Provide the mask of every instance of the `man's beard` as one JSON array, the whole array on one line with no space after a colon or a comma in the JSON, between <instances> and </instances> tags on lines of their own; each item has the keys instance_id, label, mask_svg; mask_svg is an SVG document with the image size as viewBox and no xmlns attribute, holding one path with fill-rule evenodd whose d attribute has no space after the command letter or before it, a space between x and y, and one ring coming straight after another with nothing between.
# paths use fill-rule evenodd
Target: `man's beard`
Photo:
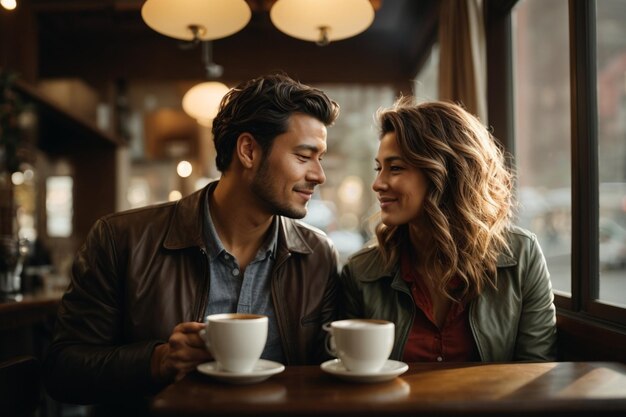
<instances>
[{"instance_id":1,"label":"man's beard","mask_svg":"<svg viewBox=\"0 0 626 417\"><path fill-rule=\"evenodd\" d=\"M307 213L306 206L299 207L294 204L290 204L289 201L281 201L282 196L273 189L274 179L269 169L269 164L266 158L261 163L257 173L251 185L252 191L272 214L297 219L303 218ZM315 184L308 184L301 188L312 190Z\"/></svg>"}]
</instances>

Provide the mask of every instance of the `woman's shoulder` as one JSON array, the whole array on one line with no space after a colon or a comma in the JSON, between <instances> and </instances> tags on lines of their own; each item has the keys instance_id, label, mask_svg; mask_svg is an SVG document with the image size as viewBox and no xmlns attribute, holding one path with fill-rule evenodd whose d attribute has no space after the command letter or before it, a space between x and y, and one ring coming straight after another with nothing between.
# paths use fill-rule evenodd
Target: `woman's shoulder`
<instances>
[{"instance_id":1,"label":"woman's shoulder","mask_svg":"<svg viewBox=\"0 0 626 417\"><path fill-rule=\"evenodd\" d=\"M522 239L536 239L536 237L534 233L529 230L516 225L510 225L507 231L509 235L515 238Z\"/></svg>"},{"instance_id":2,"label":"woman's shoulder","mask_svg":"<svg viewBox=\"0 0 626 417\"><path fill-rule=\"evenodd\" d=\"M507 240L509 247L513 252L517 252L521 249L529 248L537 243L537 239L536 234L524 228L520 227L516 225L513 225L508 228L507 233Z\"/></svg>"},{"instance_id":3,"label":"woman's shoulder","mask_svg":"<svg viewBox=\"0 0 626 417\"><path fill-rule=\"evenodd\" d=\"M365 247L350 256L346 264L345 269L349 271L361 281L371 281L392 274L388 267L386 267L384 259L381 252L376 244Z\"/></svg>"},{"instance_id":4,"label":"woman's shoulder","mask_svg":"<svg viewBox=\"0 0 626 417\"><path fill-rule=\"evenodd\" d=\"M349 256L347 263L353 265L359 265L363 263L370 263L373 259L380 258L382 261L382 256L376 244L372 244L365 246L353 254Z\"/></svg>"},{"instance_id":5,"label":"woman's shoulder","mask_svg":"<svg viewBox=\"0 0 626 417\"><path fill-rule=\"evenodd\" d=\"M508 228L506 232L507 248L501 251L498 260L498 267L504 267L516 265L522 258L528 258L527 254L540 250L536 235L532 232L516 225L513 225Z\"/></svg>"}]
</instances>

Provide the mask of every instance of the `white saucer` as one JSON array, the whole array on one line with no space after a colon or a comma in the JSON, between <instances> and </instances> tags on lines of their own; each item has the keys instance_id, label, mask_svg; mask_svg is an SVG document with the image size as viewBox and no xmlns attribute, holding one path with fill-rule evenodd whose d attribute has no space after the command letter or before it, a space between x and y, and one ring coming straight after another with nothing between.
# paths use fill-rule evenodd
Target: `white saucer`
<instances>
[{"instance_id":1,"label":"white saucer","mask_svg":"<svg viewBox=\"0 0 626 417\"><path fill-rule=\"evenodd\" d=\"M197 366L197 370L202 373L221 381L233 384L249 384L263 381L275 374L282 372L285 368L283 364L267 360L259 359L253 370L251 372L241 373L227 372L219 369L217 362L210 362L201 364Z\"/></svg>"},{"instance_id":2,"label":"white saucer","mask_svg":"<svg viewBox=\"0 0 626 417\"><path fill-rule=\"evenodd\" d=\"M356 382L364 382L368 383L373 382L380 382L389 380L394 378L408 370L408 365L403 362L391 360L387 360L382 369L377 372L369 373L357 373L347 370L340 359L335 359L324 362L320 365L321 369L325 372L333 375L345 380Z\"/></svg>"}]
</instances>

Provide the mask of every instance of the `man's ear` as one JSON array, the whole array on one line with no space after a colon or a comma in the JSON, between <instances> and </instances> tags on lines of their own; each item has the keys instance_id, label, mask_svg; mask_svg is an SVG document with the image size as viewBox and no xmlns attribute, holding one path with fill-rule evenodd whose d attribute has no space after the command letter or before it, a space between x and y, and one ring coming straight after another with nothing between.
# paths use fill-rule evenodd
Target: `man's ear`
<instances>
[{"instance_id":1,"label":"man's ear","mask_svg":"<svg viewBox=\"0 0 626 417\"><path fill-rule=\"evenodd\" d=\"M249 133L244 132L238 137L236 145L236 156L239 160L241 164L244 168L252 168L260 155L260 149L258 144L252 135Z\"/></svg>"}]
</instances>

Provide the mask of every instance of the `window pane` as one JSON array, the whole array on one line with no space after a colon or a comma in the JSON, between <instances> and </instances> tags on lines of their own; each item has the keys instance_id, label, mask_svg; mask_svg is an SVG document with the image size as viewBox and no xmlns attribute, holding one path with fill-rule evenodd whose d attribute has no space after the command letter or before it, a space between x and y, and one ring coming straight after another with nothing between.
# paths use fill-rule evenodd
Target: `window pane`
<instances>
[{"instance_id":1,"label":"window pane","mask_svg":"<svg viewBox=\"0 0 626 417\"><path fill-rule=\"evenodd\" d=\"M70 237L72 233L73 201L73 178L69 176L51 176L46 179L46 206L47 228L47 233L49 237Z\"/></svg>"},{"instance_id":2,"label":"window pane","mask_svg":"<svg viewBox=\"0 0 626 417\"><path fill-rule=\"evenodd\" d=\"M571 289L571 149L568 14L568 0L524 0L518 2L513 12L513 45L515 104L515 158L518 177L518 197L520 205L517 221L519 225L536 233L547 260L555 292L570 294Z\"/></svg>"},{"instance_id":3,"label":"window pane","mask_svg":"<svg viewBox=\"0 0 626 417\"><path fill-rule=\"evenodd\" d=\"M600 211L599 228L600 300L607 302L626 306L626 77L626 2L622 0L603 0L597 2L597 60L599 169Z\"/></svg>"}]
</instances>

